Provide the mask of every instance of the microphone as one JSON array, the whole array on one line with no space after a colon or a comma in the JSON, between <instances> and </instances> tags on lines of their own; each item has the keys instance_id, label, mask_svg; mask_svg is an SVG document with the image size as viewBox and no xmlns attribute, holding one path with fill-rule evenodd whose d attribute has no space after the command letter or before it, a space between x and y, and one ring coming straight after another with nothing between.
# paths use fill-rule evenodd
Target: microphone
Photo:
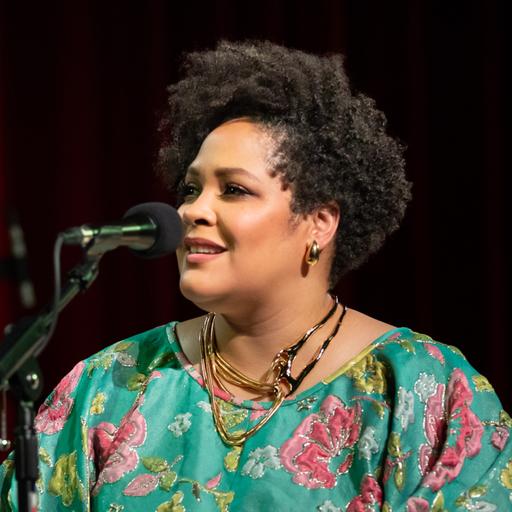
<instances>
[{"instance_id":1,"label":"microphone","mask_svg":"<svg viewBox=\"0 0 512 512\"><path fill-rule=\"evenodd\" d=\"M121 221L106 224L96 225L85 224L81 226L70 228L61 233L64 244L73 245L80 245L86 249L89 256L99 255L122 246L130 248L136 255L146 258L156 258L175 251L182 241L182 226L181 219L175 209L167 204L159 202L149 202L134 206L127 211Z\"/></svg>"}]
</instances>

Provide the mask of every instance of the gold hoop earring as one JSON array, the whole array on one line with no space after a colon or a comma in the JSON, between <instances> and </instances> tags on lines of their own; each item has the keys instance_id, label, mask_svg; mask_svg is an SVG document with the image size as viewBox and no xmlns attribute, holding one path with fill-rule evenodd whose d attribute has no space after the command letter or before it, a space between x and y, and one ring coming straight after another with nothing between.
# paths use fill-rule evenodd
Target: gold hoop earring
<instances>
[{"instance_id":1,"label":"gold hoop earring","mask_svg":"<svg viewBox=\"0 0 512 512\"><path fill-rule=\"evenodd\" d=\"M318 263L320 256L320 249L318 244L315 239L309 246L307 251L306 254L306 258L305 260L308 265L312 267Z\"/></svg>"}]
</instances>

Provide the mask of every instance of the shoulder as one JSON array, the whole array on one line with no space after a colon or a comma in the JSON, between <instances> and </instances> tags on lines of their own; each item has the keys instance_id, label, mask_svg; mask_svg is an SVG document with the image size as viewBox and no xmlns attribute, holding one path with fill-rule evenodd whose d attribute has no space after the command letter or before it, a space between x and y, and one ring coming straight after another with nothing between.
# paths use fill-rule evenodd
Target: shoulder
<instances>
[{"instance_id":1,"label":"shoulder","mask_svg":"<svg viewBox=\"0 0 512 512\"><path fill-rule=\"evenodd\" d=\"M409 328L404 327L392 329L375 341L375 353L378 357L386 360L391 366L409 364L415 367L438 368L452 368L458 366L470 366L466 358L460 349L453 345L440 342L425 334L419 333L412 330Z\"/></svg>"},{"instance_id":2,"label":"shoulder","mask_svg":"<svg viewBox=\"0 0 512 512\"><path fill-rule=\"evenodd\" d=\"M124 387L132 391L136 390L150 377L152 373L169 365L178 367L177 360L179 349L176 345L173 330L177 322L170 322L116 342L76 364L63 378L47 399L46 403L64 395L75 395L79 398L87 396L97 388L108 382L114 384L116 388Z\"/></svg>"},{"instance_id":3,"label":"shoulder","mask_svg":"<svg viewBox=\"0 0 512 512\"><path fill-rule=\"evenodd\" d=\"M489 380L473 367L461 351L455 346L439 342L424 334L419 333L407 328L397 328L377 341L371 355L385 367L388 379L396 393L401 389L408 390L423 398L431 391L441 386L447 396L463 394L468 402L474 401L484 407L494 404L493 408L501 406L499 401Z\"/></svg>"},{"instance_id":4,"label":"shoulder","mask_svg":"<svg viewBox=\"0 0 512 512\"><path fill-rule=\"evenodd\" d=\"M151 362L160 355L174 352L173 347L173 343L175 340L173 332L176 322L171 322L126 338L112 344L84 360L85 364L90 371L98 367L110 367L110 363L117 362L124 366L130 366L136 362L138 368L145 368L151 365Z\"/></svg>"},{"instance_id":5,"label":"shoulder","mask_svg":"<svg viewBox=\"0 0 512 512\"><path fill-rule=\"evenodd\" d=\"M98 415L105 410L108 401L109 416L119 418L125 412L126 404L132 404L140 392L144 392L150 381L160 376L164 368L181 368L177 358L178 351L173 345L173 338L170 331L176 323L171 322L117 342L84 360L80 361L66 374L41 406L35 422L36 431L51 436L63 429L66 423L79 425L83 418Z\"/></svg>"},{"instance_id":6,"label":"shoulder","mask_svg":"<svg viewBox=\"0 0 512 512\"><path fill-rule=\"evenodd\" d=\"M384 393L391 401L393 396L399 397L405 394L417 396L423 400L436 390L443 394L450 395L463 393L469 402L474 400L483 408L501 408L501 404L489 380L476 369L471 364L457 347L436 341L427 335L403 327L393 329L383 334L341 369L329 382L343 373L350 379L358 391Z\"/></svg>"}]
</instances>

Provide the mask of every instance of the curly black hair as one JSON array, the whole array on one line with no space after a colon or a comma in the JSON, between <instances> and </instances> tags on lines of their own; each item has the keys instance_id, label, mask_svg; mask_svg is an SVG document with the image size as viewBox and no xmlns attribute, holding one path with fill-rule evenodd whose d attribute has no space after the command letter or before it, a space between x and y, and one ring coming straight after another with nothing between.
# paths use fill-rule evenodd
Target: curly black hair
<instances>
[{"instance_id":1,"label":"curly black hair","mask_svg":"<svg viewBox=\"0 0 512 512\"><path fill-rule=\"evenodd\" d=\"M322 204L334 201L340 206L341 220L336 237L336 248L330 275L331 287L346 272L357 267L382 245L387 235L397 229L411 195L411 185L405 177L402 145L386 133L386 118L375 106L375 101L362 94L352 93L344 70L342 55L317 56L264 41L227 42L221 40L215 49L186 54L183 64L184 78L169 87L168 109L164 115L161 126L164 141L159 155L158 168L170 188L175 190L206 136L216 127L230 119L248 117L273 132L277 143L275 173L279 174L285 186L290 186L293 194L291 208L293 213L309 213Z\"/></svg>"}]
</instances>

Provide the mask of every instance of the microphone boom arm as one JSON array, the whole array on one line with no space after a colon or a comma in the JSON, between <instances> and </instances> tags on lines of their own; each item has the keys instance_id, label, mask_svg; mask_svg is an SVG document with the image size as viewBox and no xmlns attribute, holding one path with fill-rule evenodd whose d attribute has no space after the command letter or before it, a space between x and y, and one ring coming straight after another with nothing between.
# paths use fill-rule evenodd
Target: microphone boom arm
<instances>
[{"instance_id":1,"label":"microphone boom arm","mask_svg":"<svg viewBox=\"0 0 512 512\"><path fill-rule=\"evenodd\" d=\"M45 307L39 315L24 320L9 328L4 340L0 345L0 389L21 366L31 357L37 357L44 348L42 343L51 325L53 318L53 303ZM102 254L92 256L87 252L85 260L70 271L68 275L68 279L61 290L58 306L58 312L63 310L79 292L86 291L98 275L98 267Z\"/></svg>"}]
</instances>

